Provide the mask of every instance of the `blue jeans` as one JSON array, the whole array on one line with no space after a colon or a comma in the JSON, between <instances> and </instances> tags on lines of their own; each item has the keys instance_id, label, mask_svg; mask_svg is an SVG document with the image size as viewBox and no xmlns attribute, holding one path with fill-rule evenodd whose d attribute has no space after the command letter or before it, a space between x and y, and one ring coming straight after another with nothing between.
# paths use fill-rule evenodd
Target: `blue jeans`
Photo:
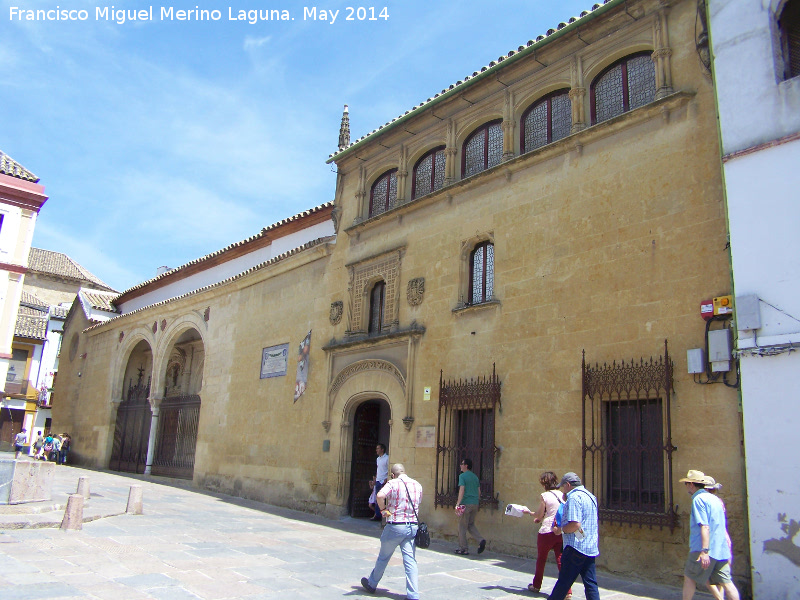
<instances>
[{"instance_id":1,"label":"blue jeans","mask_svg":"<svg viewBox=\"0 0 800 600\"><path fill-rule=\"evenodd\" d=\"M369 577L369 585L376 588L383 575L387 565L396 548L400 546L406 577L406 595L409 600L415 600L419 598L418 585L418 569L415 554L415 537L417 530L417 524L393 525L388 523L383 530L381 537L381 548L374 568Z\"/></svg>"},{"instance_id":2,"label":"blue jeans","mask_svg":"<svg viewBox=\"0 0 800 600\"><path fill-rule=\"evenodd\" d=\"M599 590L596 578L595 557L586 556L571 546L565 546L561 558L561 567L558 579L550 595L547 600L563 600L572 585L580 574L584 585L586 600L600 600Z\"/></svg>"}]
</instances>

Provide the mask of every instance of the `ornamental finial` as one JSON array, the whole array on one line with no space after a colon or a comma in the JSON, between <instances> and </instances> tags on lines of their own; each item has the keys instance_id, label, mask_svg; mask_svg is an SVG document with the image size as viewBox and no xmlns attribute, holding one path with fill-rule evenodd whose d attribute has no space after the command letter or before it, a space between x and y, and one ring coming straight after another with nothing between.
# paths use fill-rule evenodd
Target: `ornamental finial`
<instances>
[{"instance_id":1,"label":"ornamental finial","mask_svg":"<svg viewBox=\"0 0 800 600\"><path fill-rule=\"evenodd\" d=\"M341 122L338 147L341 152L350 145L349 109L345 103Z\"/></svg>"}]
</instances>

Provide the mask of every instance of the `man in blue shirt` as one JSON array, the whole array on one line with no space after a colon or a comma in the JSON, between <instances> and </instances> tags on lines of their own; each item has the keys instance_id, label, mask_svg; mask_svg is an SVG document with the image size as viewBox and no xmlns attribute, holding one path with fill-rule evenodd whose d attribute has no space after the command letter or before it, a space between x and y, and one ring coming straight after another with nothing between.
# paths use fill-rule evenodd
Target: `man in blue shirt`
<instances>
[{"instance_id":1,"label":"man in blue shirt","mask_svg":"<svg viewBox=\"0 0 800 600\"><path fill-rule=\"evenodd\" d=\"M573 472L568 472L562 478L559 487L566 496L562 526L564 548L561 557L562 562L557 583L547 600L563 600L571 595L568 591L580 574L584 585L586 600L600 600L596 574L595 560L599 553L598 516L597 499L582 484L581 479Z\"/></svg>"},{"instance_id":2,"label":"man in blue shirt","mask_svg":"<svg viewBox=\"0 0 800 600\"><path fill-rule=\"evenodd\" d=\"M690 520L690 549L684 572L683 600L692 600L697 584L706 585L710 584L722 586L729 600L739 600L739 594L731 579L729 562L731 557L730 548L727 542L725 510L721 500L705 490L706 480L704 473L691 469L685 478L678 480L684 483L687 491L692 496L692 506Z\"/></svg>"}]
</instances>

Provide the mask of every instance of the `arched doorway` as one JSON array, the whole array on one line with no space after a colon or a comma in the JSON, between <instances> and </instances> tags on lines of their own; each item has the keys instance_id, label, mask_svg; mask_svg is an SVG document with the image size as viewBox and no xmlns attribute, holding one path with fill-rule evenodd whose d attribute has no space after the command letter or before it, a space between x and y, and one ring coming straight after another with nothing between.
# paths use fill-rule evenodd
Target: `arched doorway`
<instances>
[{"instance_id":1,"label":"arched doorway","mask_svg":"<svg viewBox=\"0 0 800 600\"><path fill-rule=\"evenodd\" d=\"M133 349L127 363L124 381L127 385L123 399L118 408L109 469L119 471L141 473L145 471L152 413L149 401L152 364L152 352L148 343L142 339Z\"/></svg>"},{"instance_id":2,"label":"arched doorway","mask_svg":"<svg viewBox=\"0 0 800 600\"><path fill-rule=\"evenodd\" d=\"M371 493L369 483L376 473L376 447L379 442L385 444L389 453L389 430L390 408L387 402L381 399L363 401L355 410L353 421L352 455L349 502L348 510L351 517L370 517L374 514L368 504L369 497Z\"/></svg>"},{"instance_id":3,"label":"arched doorway","mask_svg":"<svg viewBox=\"0 0 800 600\"><path fill-rule=\"evenodd\" d=\"M202 385L204 361L204 347L201 335L196 329L190 328L181 333L170 349L163 378L164 386L164 399L160 402L155 449L151 468L152 474L187 479L192 479L193 475L201 402L200 394Z\"/></svg>"}]
</instances>

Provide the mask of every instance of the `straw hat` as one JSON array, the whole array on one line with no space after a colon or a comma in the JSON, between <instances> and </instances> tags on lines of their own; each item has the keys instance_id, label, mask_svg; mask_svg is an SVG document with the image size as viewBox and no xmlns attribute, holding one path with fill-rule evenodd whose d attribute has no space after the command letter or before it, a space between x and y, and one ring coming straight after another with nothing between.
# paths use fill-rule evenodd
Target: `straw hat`
<instances>
[{"instance_id":1,"label":"straw hat","mask_svg":"<svg viewBox=\"0 0 800 600\"><path fill-rule=\"evenodd\" d=\"M706 481L706 477L704 473L700 471L696 470L689 470L686 477L679 480L679 482L688 482L703 485L705 485Z\"/></svg>"},{"instance_id":2,"label":"straw hat","mask_svg":"<svg viewBox=\"0 0 800 600\"><path fill-rule=\"evenodd\" d=\"M718 490L723 487L721 483L717 483L713 477L709 476L705 476L705 489L710 490Z\"/></svg>"}]
</instances>

